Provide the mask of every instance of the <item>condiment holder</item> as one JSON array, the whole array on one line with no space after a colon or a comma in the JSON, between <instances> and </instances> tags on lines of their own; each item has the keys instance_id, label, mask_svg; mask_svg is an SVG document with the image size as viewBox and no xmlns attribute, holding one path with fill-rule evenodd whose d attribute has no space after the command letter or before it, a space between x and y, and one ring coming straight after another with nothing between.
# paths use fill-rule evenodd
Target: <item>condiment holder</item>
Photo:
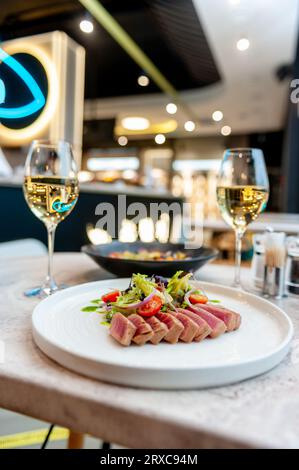
<instances>
[{"instance_id":1,"label":"condiment holder","mask_svg":"<svg viewBox=\"0 0 299 470\"><path fill-rule=\"evenodd\" d=\"M273 297L280 300L285 294L285 272L286 250L286 235L282 232L266 232L264 239L264 256L265 262L264 271L263 294L265 296Z\"/></svg>"},{"instance_id":2,"label":"condiment holder","mask_svg":"<svg viewBox=\"0 0 299 470\"><path fill-rule=\"evenodd\" d=\"M264 234L255 234L253 237L253 250L254 250L251 267L251 271L254 288L255 287L259 289L262 289L263 285L264 271L265 261L264 238Z\"/></svg>"},{"instance_id":3,"label":"condiment holder","mask_svg":"<svg viewBox=\"0 0 299 470\"><path fill-rule=\"evenodd\" d=\"M287 252L286 273L286 290L287 294L292 295L299 295L299 235L296 237L288 237L287 242Z\"/></svg>"},{"instance_id":4,"label":"condiment holder","mask_svg":"<svg viewBox=\"0 0 299 470\"><path fill-rule=\"evenodd\" d=\"M264 279L265 257L265 239L266 233L273 232L273 228L269 225L266 229L265 233L261 233L253 235L253 256L251 266L251 273L254 287L258 289L263 289Z\"/></svg>"}]
</instances>

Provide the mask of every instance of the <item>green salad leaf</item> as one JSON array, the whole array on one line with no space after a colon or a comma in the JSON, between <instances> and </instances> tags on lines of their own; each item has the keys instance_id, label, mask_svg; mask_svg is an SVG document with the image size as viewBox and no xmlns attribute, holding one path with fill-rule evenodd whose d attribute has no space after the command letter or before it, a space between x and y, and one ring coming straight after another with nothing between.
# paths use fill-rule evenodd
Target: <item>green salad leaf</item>
<instances>
[{"instance_id":1,"label":"green salad leaf","mask_svg":"<svg viewBox=\"0 0 299 470\"><path fill-rule=\"evenodd\" d=\"M115 302L111 302L111 306L125 307L128 305L139 301L142 294L142 292L139 288L135 287L133 287L128 290L122 292Z\"/></svg>"},{"instance_id":2,"label":"green salad leaf","mask_svg":"<svg viewBox=\"0 0 299 470\"><path fill-rule=\"evenodd\" d=\"M146 275L138 274L133 274L132 279L132 284L142 291L145 296L146 296L150 295L152 291L156 288L156 283L148 279Z\"/></svg>"},{"instance_id":3,"label":"green salad leaf","mask_svg":"<svg viewBox=\"0 0 299 470\"><path fill-rule=\"evenodd\" d=\"M186 273L183 271L177 271L173 277L169 280L167 288L167 292L175 299L178 297L183 297L191 288L189 281L192 276L192 273Z\"/></svg>"},{"instance_id":4,"label":"green salad leaf","mask_svg":"<svg viewBox=\"0 0 299 470\"><path fill-rule=\"evenodd\" d=\"M140 302L143 298L149 296L156 287L155 283L148 279L146 275L137 274L133 274L131 283L130 287L126 290L122 292L115 302L111 302L111 305L120 309L125 307L131 304Z\"/></svg>"},{"instance_id":5,"label":"green salad leaf","mask_svg":"<svg viewBox=\"0 0 299 470\"><path fill-rule=\"evenodd\" d=\"M97 310L99 308L96 306L88 306L84 307L80 310L83 312L92 312Z\"/></svg>"}]
</instances>

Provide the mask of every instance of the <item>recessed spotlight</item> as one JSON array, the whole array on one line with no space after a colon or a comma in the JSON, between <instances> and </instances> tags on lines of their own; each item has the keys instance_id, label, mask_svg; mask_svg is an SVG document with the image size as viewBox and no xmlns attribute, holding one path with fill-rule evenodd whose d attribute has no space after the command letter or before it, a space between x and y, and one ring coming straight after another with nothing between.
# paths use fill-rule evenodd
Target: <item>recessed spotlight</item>
<instances>
[{"instance_id":1,"label":"recessed spotlight","mask_svg":"<svg viewBox=\"0 0 299 470\"><path fill-rule=\"evenodd\" d=\"M126 136L120 136L118 139L118 144L121 146L126 146L128 142L128 140Z\"/></svg>"},{"instance_id":2,"label":"recessed spotlight","mask_svg":"<svg viewBox=\"0 0 299 470\"><path fill-rule=\"evenodd\" d=\"M155 142L160 145L164 143L165 143L166 139L164 135L162 134L157 134L155 137Z\"/></svg>"},{"instance_id":3,"label":"recessed spotlight","mask_svg":"<svg viewBox=\"0 0 299 470\"><path fill-rule=\"evenodd\" d=\"M246 38L242 38L237 41L236 46L239 51L244 51L248 49L250 45L250 41Z\"/></svg>"},{"instance_id":4,"label":"recessed spotlight","mask_svg":"<svg viewBox=\"0 0 299 470\"><path fill-rule=\"evenodd\" d=\"M195 123L192 121L187 121L184 123L184 127L186 131L190 132L194 131L195 127Z\"/></svg>"},{"instance_id":5,"label":"recessed spotlight","mask_svg":"<svg viewBox=\"0 0 299 470\"><path fill-rule=\"evenodd\" d=\"M148 128L150 124L148 119L141 117L127 117L123 119L122 119L121 123L124 128L130 130L144 130Z\"/></svg>"},{"instance_id":6,"label":"recessed spotlight","mask_svg":"<svg viewBox=\"0 0 299 470\"><path fill-rule=\"evenodd\" d=\"M79 25L81 30L85 33L89 34L93 32L94 27L92 22L88 20L82 20Z\"/></svg>"},{"instance_id":7,"label":"recessed spotlight","mask_svg":"<svg viewBox=\"0 0 299 470\"><path fill-rule=\"evenodd\" d=\"M212 115L212 119L217 122L221 121L223 119L223 115L222 111L218 110L214 111Z\"/></svg>"},{"instance_id":8,"label":"recessed spotlight","mask_svg":"<svg viewBox=\"0 0 299 470\"><path fill-rule=\"evenodd\" d=\"M226 125L221 128L221 133L223 136L227 136L230 135L232 130L230 126Z\"/></svg>"},{"instance_id":9,"label":"recessed spotlight","mask_svg":"<svg viewBox=\"0 0 299 470\"><path fill-rule=\"evenodd\" d=\"M175 114L177 111L177 107L175 103L168 103L166 106L166 111L170 114Z\"/></svg>"},{"instance_id":10,"label":"recessed spotlight","mask_svg":"<svg viewBox=\"0 0 299 470\"><path fill-rule=\"evenodd\" d=\"M139 76L137 80L139 86L144 87L148 86L149 85L149 81L150 81L148 77L148 76L142 74L142 75Z\"/></svg>"}]
</instances>

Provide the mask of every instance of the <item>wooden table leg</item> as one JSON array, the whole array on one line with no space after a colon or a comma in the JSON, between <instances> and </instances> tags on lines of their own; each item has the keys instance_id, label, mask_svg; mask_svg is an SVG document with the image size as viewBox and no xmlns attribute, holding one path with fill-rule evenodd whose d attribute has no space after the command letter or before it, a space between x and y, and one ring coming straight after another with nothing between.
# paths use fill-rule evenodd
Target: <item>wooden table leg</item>
<instances>
[{"instance_id":1,"label":"wooden table leg","mask_svg":"<svg viewBox=\"0 0 299 470\"><path fill-rule=\"evenodd\" d=\"M69 430L68 447L68 449L82 449L84 444L84 434Z\"/></svg>"}]
</instances>

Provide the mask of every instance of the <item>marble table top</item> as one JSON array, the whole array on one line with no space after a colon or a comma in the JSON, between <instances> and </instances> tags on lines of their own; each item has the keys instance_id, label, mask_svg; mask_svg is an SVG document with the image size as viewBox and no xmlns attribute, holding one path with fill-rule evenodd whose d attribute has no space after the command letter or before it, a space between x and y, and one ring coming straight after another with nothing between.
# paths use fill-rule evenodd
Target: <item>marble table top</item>
<instances>
[{"instance_id":1,"label":"marble table top","mask_svg":"<svg viewBox=\"0 0 299 470\"><path fill-rule=\"evenodd\" d=\"M46 357L33 343L31 332L31 313L38 300L25 298L22 293L25 289L39 284L45 274L46 257L28 258L0 260L0 407L12 410L126 446L136 448L205 448L276 447L299 448L299 299L291 298L281 301L281 305L294 321L295 334L290 355L277 367L267 374L234 385L212 389L185 391L168 391L146 390L112 385L83 377L65 369ZM57 281L75 284L107 278L111 275L99 269L85 254L55 254L55 268ZM226 283L231 283L233 267L212 264L203 268L197 275L202 280ZM248 270L243 269L243 277L248 280Z\"/></svg>"}]
</instances>

